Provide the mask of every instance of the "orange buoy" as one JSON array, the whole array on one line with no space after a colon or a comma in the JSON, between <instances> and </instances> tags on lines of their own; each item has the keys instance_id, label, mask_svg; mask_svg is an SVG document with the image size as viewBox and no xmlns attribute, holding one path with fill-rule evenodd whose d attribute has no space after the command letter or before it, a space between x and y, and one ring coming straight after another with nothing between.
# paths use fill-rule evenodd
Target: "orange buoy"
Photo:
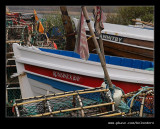
<instances>
[{"instance_id":1,"label":"orange buoy","mask_svg":"<svg viewBox=\"0 0 160 129\"><path fill-rule=\"evenodd\" d=\"M58 49L56 44L57 43L53 42L54 48L57 50Z\"/></svg>"}]
</instances>

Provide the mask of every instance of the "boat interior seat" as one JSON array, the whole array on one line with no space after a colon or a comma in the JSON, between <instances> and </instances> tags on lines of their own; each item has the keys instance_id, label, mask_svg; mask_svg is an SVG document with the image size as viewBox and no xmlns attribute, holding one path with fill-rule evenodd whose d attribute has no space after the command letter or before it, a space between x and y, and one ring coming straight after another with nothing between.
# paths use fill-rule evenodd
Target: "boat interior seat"
<instances>
[{"instance_id":1,"label":"boat interior seat","mask_svg":"<svg viewBox=\"0 0 160 129\"><path fill-rule=\"evenodd\" d=\"M80 59L80 55L74 52L73 53L73 57L76 58Z\"/></svg>"},{"instance_id":2,"label":"boat interior seat","mask_svg":"<svg viewBox=\"0 0 160 129\"><path fill-rule=\"evenodd\" d=\"M71 51L62 51L61 49L60 54L66 56L73 57L74 53Z\"/></svg>"},{"instance_id":3,"label":"boat interior seat","mask_svg":"<svg viewBox=\"0 0 160 129\"><path fill-rule=\"evenodd\" d=\"M143 61L142 65L142 69L151 68L155 67L154 66L154 63L150 61Z\"/></svg>"},{"instance_id":4,"label":"boat interior seat","mask_svg":"<svg viewBox=\"0 0 160 129\"><path fill-rule=\"evenodd\" d=\"M90 53L88 60L98 62L98 59L100 57L96 54L94 54Z\"/></svg>"},{"instance_id":5,"label":"boat interior seat","mask_svg":"<svg viewBox=\"0 0 160 129\"><path fill-rule=\"evenodd\" d=\"M130 67L132 67L133 63L133 59L125 58L123 58L121 62L121 66Z\"/></svg>"},{"instance_id":6,"label":"boat interior seat","mask_svg":"<svg viewBox=\"0 0 160 129\"><path fill-rule=\"evenodd\" d=\"M106 55L105 54L105 59L107 64L109 64L110 56Z\"/></svg>"},{"instance_id":7,"label":"boat interior seat","mask_svg":"<svg viewBox=\"0 0 160 129\"><path fill-rule=\"evenodd\" d=\"M109 64L117 65L121 66L122 57L121 59L121 57L111 56L110 56L109 60Z\"/></svg>"},{"instance_id":8,"label":"boat interior seat","mask_svg":"<svg viewBox=\"0 0 160 129\"><path fill-rule=\"evenodd\" d=\"M42 51L43 51L56 54L60 54L60 50L49 49L43 48L38 48Z\"/></svg>"},{"instance_id":9,"label":"boat interior seat","mask_svg":"<svg viewBox=\"0 0 160 129\"><path fill-rule=\"evenodd\" d=\"M133 63L132 68L142 69L142 61L141 60L137 60L133 59Z\"/></svg>"}]
</instances>

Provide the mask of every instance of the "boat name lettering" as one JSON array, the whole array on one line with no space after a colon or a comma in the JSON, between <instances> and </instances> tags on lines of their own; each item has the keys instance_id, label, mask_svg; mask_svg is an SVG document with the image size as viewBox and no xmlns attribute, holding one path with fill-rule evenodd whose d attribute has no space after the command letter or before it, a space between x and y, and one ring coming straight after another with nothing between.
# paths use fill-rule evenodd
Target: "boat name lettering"
<instances>
[{"instance_id":1,"label":"boat name lettering","mask_svg":"<svg viewBox=\"0 0 160 129\"><path fill-rule=\"evenodd\" d=\"M102 38L105 39L117 42L123 42L123 38L122 37L110 35L106 34L102 34Z\"/></svg>"},{"instance_id":2,"label":"boat name lettering","mask_svg":"<svg viewBox=\"0 0 160 129\"><path fill-rule=\"evenodd\" d=\"M66 73L59 72L55 71L53 71L53 76L56 78L61 78L73 81L78 81L76 82L80 81L80 76L70 74Z\"/></svg>"}]
</instances>

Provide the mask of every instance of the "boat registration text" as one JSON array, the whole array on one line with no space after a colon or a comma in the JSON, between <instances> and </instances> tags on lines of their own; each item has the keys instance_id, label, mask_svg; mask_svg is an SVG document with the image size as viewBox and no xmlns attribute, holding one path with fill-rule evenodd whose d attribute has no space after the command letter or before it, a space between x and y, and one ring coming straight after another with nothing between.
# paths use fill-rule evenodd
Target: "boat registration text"
<instances>
[{"instance_id":1,"label":"boat registration text","mask_svg":"<svg viewBox=\"0 0 160 129\"><path fill-rule=\"evenodd\" d=\"M102 39L105 39L117 42L123 42L123 37L115 36L107 34L102 33Z\"/></svg>"}]
</instances>

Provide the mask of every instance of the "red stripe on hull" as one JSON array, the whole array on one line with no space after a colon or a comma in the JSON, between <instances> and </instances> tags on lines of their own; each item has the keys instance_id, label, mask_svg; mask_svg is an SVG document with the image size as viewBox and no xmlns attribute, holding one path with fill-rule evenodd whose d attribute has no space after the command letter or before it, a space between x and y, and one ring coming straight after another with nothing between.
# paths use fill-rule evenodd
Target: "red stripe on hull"
<instances>
[{"instance_id":1,"label":"red stripe on hull","mask_svg":"<svg viewBox=\"0 0 160 129\"><path fill-rule=\"evenodd\" d=\"M116 86L121 87L119 88L124 89L122 90L126 93L136 91L140 88L142 87L140 86L149 86L154 87L151 85L146 84L148 85L143 84L133 83L118 81L112 81L112 83Z\"/></svg>"},{"instance_id":2,"label":"red stripe on hull","mask_svg":"<svg viewBox=\"0 0 160 129\"><path fill-rule=\"evenodd\" d=\"M39 74L54 78L70 82L83 85L86 86L95 88L96 87L100 87L103 82L103 79L102 78L98 78L92 77L76 74L66 72L55 70L44 68L36 66L25 64L24 63L25 70L26 70ZM138 89L142 87L140 86L145 86L147 85L141 84L125 82L120 81L112 80L112 83L117 86L123 89L125 93L129 93L128 92L139 90ZM148 85L147 86L151 86L152 85Z\"/></svg>"},{"instance_id":3,"label":"red stripe on hull","mask_svg":"<svg viewBox=\"0 0 160 129\"><path fill-rule=\"evenodd\" d=\"M75 83L91 87L95 88L96 87L100 87L103 81L103 79L99 78L92 77L76 74L65 72L49 69L36 66L33 66L31 65L26 64L24 65L26 70L36 73L50 77L66 81Z\"/></svg>"}]
</instances>

